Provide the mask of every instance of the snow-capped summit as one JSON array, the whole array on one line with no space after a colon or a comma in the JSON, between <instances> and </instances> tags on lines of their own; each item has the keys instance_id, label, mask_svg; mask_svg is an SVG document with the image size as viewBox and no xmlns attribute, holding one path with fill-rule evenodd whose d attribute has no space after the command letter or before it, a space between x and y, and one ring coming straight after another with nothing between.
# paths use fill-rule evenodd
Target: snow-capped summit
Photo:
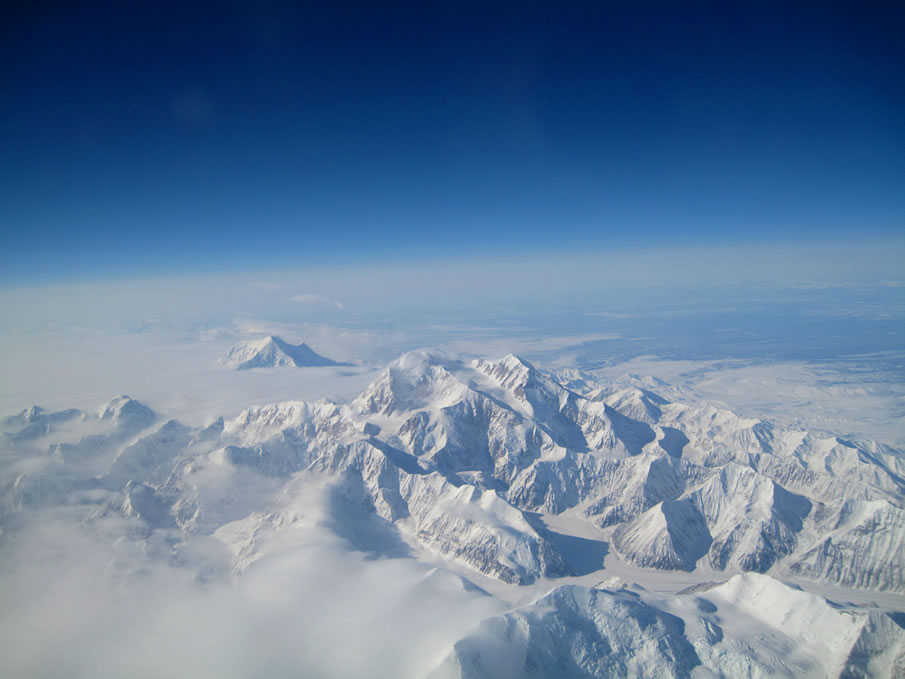
<instances>
[{"instance_id":1,"label":"snow-capped summit","mask_svg":"<svg viewBox=\"0 0 905 679\"><path fill-rule=\"evenodd\" d=\"M72 409L56 412L48 412L39 406L35 405L21 411L17 414L0 419L0 428L18 430L13 433L3 432L3 436L20 441L38 438L51 432L57 424L82 416L82 412L76 409Z\"/></svg>"},{"instance_id":2,"label":"snow-capped summit","mask_svg":"<svg viewBox=\"0 0 905 679\"><path fill-rule=\"evenodd\" d=\"M156 413L140 402L126 395L119 395L104 405L100 412L99 417L100 421L112 421L117 428L137 431L151 425L156 419Z\"/></svg>"},{"instance_id":3,"label":"snow-capped summit","mask_svg":"<svg viewBox=\"0 0 905 679\"><path fill-rule=\"evenodd\" d=\"M377 562L401 559L440 570L416 580L416 596L441 588L452 597L473 598L472 577L492 605L472 627L459 630L444 661L419 676L439 678L653 676L905 676L905 632L900 611L905 585L905 450L782 426L654 391L622 382L604 383L580 373L552 374L516 356L467 360L418 349L392 361L360 395L348 402L294 401L257 405L202 429L163 418L127 395L114 398L94 416L75 411L47 412L35 406L0 420L0 454L19 456L29 464L0 465L0 531L20 531L42 509L59 505L90 529L109 532L129 569L133 553L195 571L198 579L255 578L254 568L308 544L329 544L331 553L350 550ZM310 350L271 337L237 346L228 357L236 367L336 364ZM812 590L838 592L837 604L782 583L786 580Z\"/></svg>"},{"instance_id":4,"label":"snow-capped summit","mask_svg":"<svg viewBox=\"0 0 905 679\"><path fill-rule=\"evenodd\" d=\"M319 367L345 365L323 356L317 353L304 343L293 345L276 336L269 336L261 339L238 342L220 362L242 370L261 367Z\"/></svg>"},{"instance_id":5,"label":"snow-capped summit","mask_svg":"<svg viewBox=\"0 0 905 679\"><path fill-rule=\"evenodd\" d=\"M356 401L356 406L360 411L374 414L379 413L387 415L429 407L445 407L460 401L469 389L454 374L464 369L461 362L421 350L415 350L404 354L388 366L379 377Z\"/></svg>"}]
</instances>

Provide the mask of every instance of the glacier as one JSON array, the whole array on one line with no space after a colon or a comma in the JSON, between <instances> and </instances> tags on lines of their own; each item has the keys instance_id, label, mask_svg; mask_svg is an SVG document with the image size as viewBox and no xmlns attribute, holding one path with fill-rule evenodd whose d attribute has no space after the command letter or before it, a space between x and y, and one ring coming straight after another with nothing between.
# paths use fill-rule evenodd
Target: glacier
<instances>
[{"instance_id":1,"label":"glacier","mask_svg":"<svg viewBox=\"0 0 905 679\"><path fill-rule=\"evenodd\" d=\"M905 660L905 451L881 443L781 425L703 403L672 400L654 379L639 385L602 381L574 369L546 371L515 355L467 360L421 349L393 360L361 394L347 402L291 401L260 405L195 426L162 417L134 398L117 396L94 413L71 409L51 413L35 406L0 420L0 552L6 565L23 562L16 550L47 512L109 545L108 577L125 584L161 566L186 574L200 587L225 582L238 586L280 555L318 537L374 563L410 561L432 569L428 582L453 596L484 601L488 609L445 641L445 651L411 669L411 676L449 677L756 676L902 676ZM239 366L264 354L233 356ZM0 584L11 580L10 566L0 568Z\"/></svg>"}]
</instances>

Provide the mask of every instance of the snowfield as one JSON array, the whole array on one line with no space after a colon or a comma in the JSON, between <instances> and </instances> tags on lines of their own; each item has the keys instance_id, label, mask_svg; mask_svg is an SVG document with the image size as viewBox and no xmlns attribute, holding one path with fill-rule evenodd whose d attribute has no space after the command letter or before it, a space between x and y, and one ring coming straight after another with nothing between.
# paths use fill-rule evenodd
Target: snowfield
<instances>
[{"instance_id":1,"label":"snowfield","mask_svg":"<svg viewBox=\"0 0 905 679\"><path fill-rule=\"evenodd\" d=\"M739 415L709 404L672 400L668 385L603 382L574 369L545 372L517 356L467 361L418 350L393 361L359 396L345 403L292 401L256 406L198 427L163 418L135 399L119 395L95 413L30 407L3 419L0 446L0 632L12 642L0 662L2 676L63 676L66 667L104 677L137 670L155 635L192 635L190 627L163 633L168 612L183 612L178 601L192 601L192 624L202 624L204 611L218 611L210 634L231 649L257 642L270 659L262 664L245 657L217 667L221 675L250 673L434 677L748 677L905 676L905 452L875 441L844 438ZM80 624L73 587L105 592L87 629L106 629L124 619L121 607L147 607L134 633L116 630L130 653L90 656L82 647L73 663L37 653L39 645L79 648ZM336 365L307 348L270 338L238 347L229 360L233 366ZM209 671L204 656L215 649L182 641L170 676ZM263 642L252 630L270 609L281 631ZM211 591L233 606L229 624ZM30 636L21 621L39 625Z\"/></svg>"}]
</instances>

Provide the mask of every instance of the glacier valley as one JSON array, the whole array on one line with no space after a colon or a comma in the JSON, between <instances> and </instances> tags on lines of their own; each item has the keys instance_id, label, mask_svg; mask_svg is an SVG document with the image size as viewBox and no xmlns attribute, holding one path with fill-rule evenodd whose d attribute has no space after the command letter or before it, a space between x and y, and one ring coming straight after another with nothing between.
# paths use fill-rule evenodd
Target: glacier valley
<instances>
[{"instance_id":1,"label":"glacier valley","mask_svg":"<svg viewBox=\"0 0 905 679\"><path fill-rule=\"evenodd\" d=\"M893 677L905 675L905 450L862 437L847 437L739 414L705 401L681 400L666 381L627 375L607 379L564 364L542 370L519 356L465 359L430 350L404 352L353 399L267 402L196 425L163 416L137 399L120 394L96 410L27 408L3 418L0 442L0 631L8 647L0 659L2 676L350 676L455 678L502 677Z\"/></svg>"}]
</instances>

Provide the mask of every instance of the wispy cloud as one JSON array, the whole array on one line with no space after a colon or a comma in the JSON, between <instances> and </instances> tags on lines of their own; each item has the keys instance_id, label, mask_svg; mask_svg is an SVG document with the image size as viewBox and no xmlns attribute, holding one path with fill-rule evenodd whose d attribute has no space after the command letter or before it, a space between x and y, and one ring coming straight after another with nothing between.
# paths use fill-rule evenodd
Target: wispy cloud
<instances>
[{"instance_id":1,"label":"wispy cloud","mask_svg":"<svg viewBox=\"0 0 905 679\"><path fill-rule=\"evenodd\" d=\"M93 522L91 530L85 530L75 509L65 508L22 517L29 529L15 534L15 557L5 551L4 576L0 582L0 631L6 643L0 658L0 674L6 677L149 677L174 676L213 677L287 676L350 677L415 677L442 658L452 643L480 620L500 610L492 598L450 587L450 582L431 576L430 568L410 559L367 559L321 525L307 520L275 533L273 549L238 578L229 578L229 566L212 568L231 555L215 537L193 537L177 559L159 537L146 539L135 520L112 515ZM212 576L199 582L184 561L206 565Z\"/></svg>"}]
</instances>

